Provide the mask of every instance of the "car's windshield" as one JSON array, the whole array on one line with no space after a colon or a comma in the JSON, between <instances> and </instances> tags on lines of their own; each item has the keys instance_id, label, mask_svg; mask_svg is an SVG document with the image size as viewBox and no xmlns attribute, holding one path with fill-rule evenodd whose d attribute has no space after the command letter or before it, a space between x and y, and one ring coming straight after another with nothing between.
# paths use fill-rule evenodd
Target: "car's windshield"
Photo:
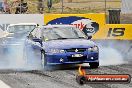
<instances>
[{"instance_id":1,"label":"car's windshield","mask_svg":"<svg viewBox=\"0 0 132 88\"><path fill-rule=\"evenodd\" d=\"M35 28L37 26L35 25L16 25L12 26L9 26L9 27L7 31L10 33L22 33L29 32Z\"/></svg>"},{"instance_id":2,"label":"car's windshield","mask_svg":"<svg viewBox=\"0 0 132 88\"><path fill-rule=\"evenodd\" d=\"M74 27L56 27L54 28L45 28L43 34L44 32L43 36L44 34L44 39L50 40L63 39L76 39L83 38L87 38L83 32L78 29Z\"/></svg>"}]
</instances>

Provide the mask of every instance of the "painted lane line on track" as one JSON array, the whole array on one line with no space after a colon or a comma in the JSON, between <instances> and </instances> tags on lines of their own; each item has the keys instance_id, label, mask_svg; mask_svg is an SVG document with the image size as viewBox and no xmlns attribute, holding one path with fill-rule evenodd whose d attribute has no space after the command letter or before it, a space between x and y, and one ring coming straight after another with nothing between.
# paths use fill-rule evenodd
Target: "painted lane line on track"
<instances>
[{"instance_id":1,"label":"painted lane line on track","mask_svg":"<svg viewBox=\"0 0 132 88\"><path fill-rule=\"evenodd\" d=\"M11 87L7 85L7 84L0 80L0 88L11 88Z\"/></svg>"}]
</instances>

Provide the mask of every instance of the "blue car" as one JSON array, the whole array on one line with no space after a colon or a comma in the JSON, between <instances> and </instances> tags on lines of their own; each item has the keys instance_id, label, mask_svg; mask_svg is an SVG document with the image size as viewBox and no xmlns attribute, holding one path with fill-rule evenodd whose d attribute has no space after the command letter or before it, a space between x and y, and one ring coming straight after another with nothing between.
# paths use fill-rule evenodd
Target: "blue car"
<instances>
[{"instance_id":1,"label":"blue car","mask_svg":"<svg viewBox=\"0 0 132 88\"><path fill-rule=\"evenodd\" d=\"M76 64L89 63L90 67L93 68L97 68L99 65L99 49L97 45L92 41L90 41L91 37L87 37L82 31L73 26L69 25L47 25L45 26L44 26L36 28L30 32L31 33L27 36L28 38L28 42L33 45L32 46L33 50L38 51L35 53L39 53L42 62L42 66L44 67L48 65L52 65L67 64Z\"/></svg>"}]
</instances>

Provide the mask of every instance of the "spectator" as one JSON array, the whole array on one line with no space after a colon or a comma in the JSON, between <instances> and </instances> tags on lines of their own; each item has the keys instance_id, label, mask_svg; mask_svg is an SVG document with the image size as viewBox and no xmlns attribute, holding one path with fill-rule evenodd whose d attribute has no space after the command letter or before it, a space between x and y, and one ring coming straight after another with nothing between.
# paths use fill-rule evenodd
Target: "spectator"
<instances>
[{"instance_id":1,"label":"spectator","mask_svg":"<svg viewBox=\"0 0 132 88\"><path fill-rule=\"evenodd\" d=\"M0 11L2 14L3 10L3 1L0 0Z\"/></svg>"},{"instance_id":2,"label":"spectator","mask_svg":"<svg viewBox=\"0 0 132 88\"><path fill-rule=\"evenodd\" d=\"M26 13L28 9L27 2L24 2L24 0L21 0L17 7L16 6L16 10L15 14Z\"/></svg>"},{"instance_id":3,"label":"spectator","mask_svg":"<svg viewBox=\"0 0 132 88\"><path fill-rule=\"evenodd\" d=\"M39 13L43 13L44 7L44 1L42 0L38 0L38 4L37 8L39 12Z\"/></svg>"},{"instance_id":4,"label":"spectator","mask_svg":"<svg viewBox=\"0 0 132 88\"><path fill-rule=\"evenodd\" d=\"M3 0L3 4L2 7L3 5L3 10L5 13L9 13L10 15L10 7L7 1L8 0Z\"/></svg>"}]
</instances>

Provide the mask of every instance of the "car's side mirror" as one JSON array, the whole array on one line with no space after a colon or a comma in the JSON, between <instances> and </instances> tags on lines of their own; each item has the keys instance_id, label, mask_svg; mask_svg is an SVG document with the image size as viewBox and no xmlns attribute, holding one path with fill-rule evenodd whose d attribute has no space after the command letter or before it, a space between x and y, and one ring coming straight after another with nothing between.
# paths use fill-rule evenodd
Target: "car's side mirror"
<instances>
[{"instance_id":1,"label":"car's side mirror","mask_svg":"<svg viewBox=\"0 0 132 88\"><path fill-rule=\"evenodd\" d=\"M38 38L33 38L33 41L36 42L42 43L42 40Z\"/></svg>"},{"instance_id":2,"label":"car's side mirror","mask_svg":"<svg viewBox=\"0 0 132 88\"><path fill-rule=\"evenodd\" d=\"M29 38L29 35L26 37Z\"/></svg>"},{"instance_id":3,"label":"car's side mirror","mask_svg":"<svg viewBox=\"0 0 132 88\"><path fill-rule=\"evenodd\" d=\"M28 38L32 38L33 36L34 35L30 34L26 37Z\"/></svg>"},{"instance_id":4,"label":"car's side mirror","mask_svg":"<svg viewBox=\"0 0 132 88\"><path fill-rule=\"evenodd\" d=\"M92 39L92 36L88 36L88 39Z\"/></svg>"}]
</instances>

